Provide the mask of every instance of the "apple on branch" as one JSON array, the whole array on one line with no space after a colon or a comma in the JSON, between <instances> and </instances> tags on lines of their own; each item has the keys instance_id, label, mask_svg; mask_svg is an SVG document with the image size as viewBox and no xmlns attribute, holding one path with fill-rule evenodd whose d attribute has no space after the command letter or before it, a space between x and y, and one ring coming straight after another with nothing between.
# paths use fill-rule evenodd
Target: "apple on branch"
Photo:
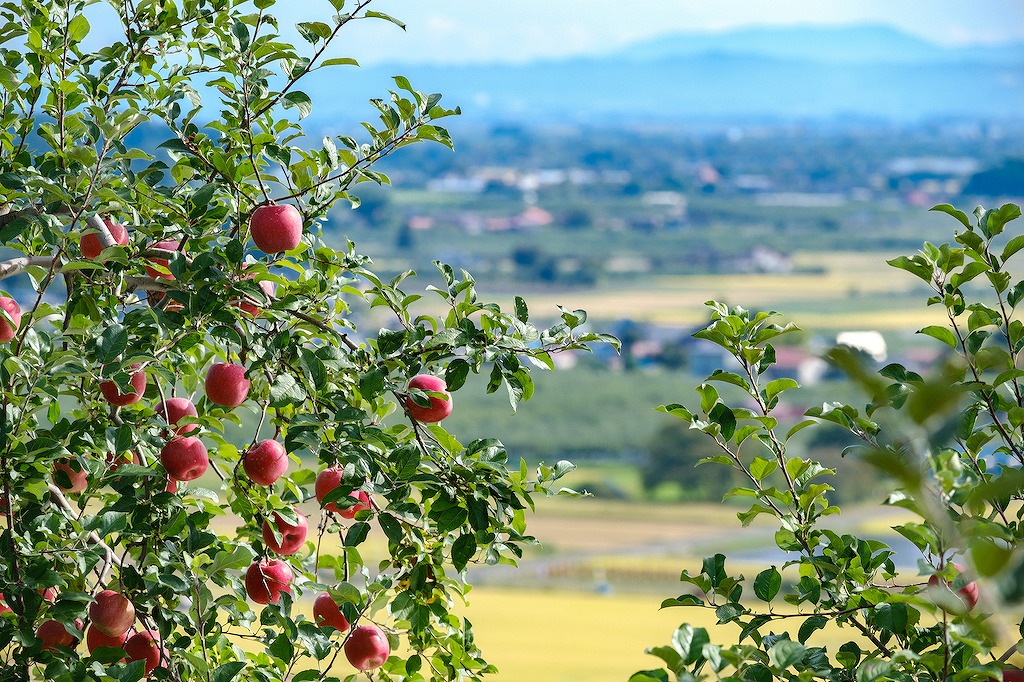
<instances>
[{"instance_id":1,"label":"apple on branch","mask_svg":"<svg viewBox=\"0 0 1024 682\"><path fill-rule=\"evenodd\" d=\"M86 630L86 644L90 654L94 653L97 648L106 647L122 648L128 636L127 630L119 636L113 637L105 634L93 624Z\"/></svg>"},{"instance_id":2,"label":"apple on branch","mask_svg":"<svg viewBox=\"0 0 1024 682\"><path fill-rule=\"evenodd\" d=\"M80 492L86 489L88 482L88 472L77 459L74 460L68 459L55 462L53 466L54 476L53 475L54 482L62 491L69 493L75 493ZM62 483L65 475L69 482L67 486ZM62 471L63 476L57 474Z\"/></svg>"},{"instance_id":3,"label":"apple on branch","mask_svg":"<svg viewBox=\"0 0 1024 682\"><path fill-rule=\"evenodd\" d=\"M140 660L145 661L144 666L145 674L148 675L164 661L168 660L167 653L163 646L154 637L149 631L141 631L131 636L123 645L128 661L135 661Z\"/></svg>"},{"instance_id":4,"label":"apple on branch","mask_svg":"<svg viewBox=\"0 0 1024 682\"><path fill-rule=\"evenodd\" d=\"M189 481L201 477L206 471L209 465L209 458L207 450L204 444L197 436L174 436L162 449L160 455L161 461L169 477L177 481Z\"/></svg>"},{"instance_id":5,"label":"apple on branch","mask_svg":"<svg viewBox=\"0 0 1024 682\"><path fill-rule=\"evenodd\" d=\"M243 469L252 482L258 485L267 486L273 485L285 472L288 467L288 457L284 446L274 439L268 439L259 442L245 453L242 460Z\"/></svg>"},{"instance_id":6,"label":"apple on branch","mask_svg":"<svg viewBox=\"0 0 1024 682\"><path fill-rule=\"evenodd\" d=\"M0 310L10 318L10 322L5 319L4 315L0 315L0 343L5 343L13 340L21 323L22 315L21 309L19 305L13 298L0 296Z\"/></svg>"},{"instance_id":7,"label":"apple on branch","mask_svg":"<svg viewBox=\"0 0 1024 682\"><path fill-rule=\"evenodd\" d=\"M250 220L250 235L257 248L267 254L282 253L296 248L301 241L303 226L302 216L292 204L261 205L253 211Z\"/></svg>"},{"instance_id":8,"label":"apple on branch","mask_svg":"<svg viewBox=\"0 0 1024 682\"><path fill-rule=\"evenodd\" d=\"M274 512L274 526L272 528L270 520L265 520L262 529L262 536L266 545L275 552L282 555L292 555L299 551L305 542L308 531L308 522L306 516L296 508L292 508L298 520L294 525L289 522L280 513ZM274 529L275 526L280 536L280 540L275 536Z\"/></svg>"},{"instance_id":9,"label":"apple on branch","mask_svg":"<svg viewBox=\"0 0 1024 682\"><path fill-rule=\"evenodd\" d=\"M933 574L928 581L928 592L932 599L942 610L954 612L966 612L972 610L977 604L979 600L979 591L977 583L973 581L967 582L954 591L954 583L942 578L937 574ZM954 563L953 566L957 572L956 582L964 582L962 577L966 570L964 566Z\"/></svg>"},{"instance_id":10,"label":"apple on branch","mask_svg":"<svg viewBox=\"0 0 1024 682\"><path fill-rule=\"evenodd\" d=\"M169 272L169 261L165 258L151 258L149 262L153 265L146 264L145 269L149 277L176 280L175 276ZM150 245L150 249L157 249L167 251L178 251L181 242L174 240L163 240Z\"/></svg>"},{"instance_id":11,"label":"apple on branch","mask_svg":"<svg viewBox=\"0 0 1024 682\"><path fill-rule=\"evenodd\" d=\"M343 478L343 469L339 467L330 467L318 473L314 486L315 496L325 511L337 513L345 518L352 519L359 510L370 509L370 497L368 493L361 491L355 491L349 495L358 501L347 507L341 508L336 501L331 501L324 505L323 501L329 493L340 486Z\"/></svg>"},{"instance_id":12,"label":"apple on branch","mask_svg":"<svg viewBox=\"0 0 1024 682\"><path fill-rule=\"evenodd\" d=\"M103 250L103 246L98 234L93 230L82 235L79 242L81 252L83 257L91 260L95 260ZM107 228L111 236L118 245L127 245L129 241L128 233L126 229L122 224L113 222L108 219L104 219L103 222Z\"/></svg>"},{"instance_id":13,"label":"apple on branch","mask_svg":"<svg viewBox=\"0 0 1024 682\"><path fill-rule=\"evenodd\" d=\"M325 627L331 627L341 631L347 630L350 626L350 624L341 611L339 605L331 596L328 592L323 592L316 597L313 606L313 612L314 620L318 626Z\"/></svg>"},{"instance_id":14,"label":"apple on branch","mask_svg":"<svg viewBox=\"0 0 1024 682\"><path fill-rule=\"evenodd\" d=\"M180 435L189 433L198 429L198 424L192 423L180 424L182 419L188 417L198 417L197 409L191 400L181 397L171 397L157 404L155 412L167 422L168 426L175 427L176 434Z\"/></svg>"},{"instance_id":15,"label":"apple on branch","mask_svg":"<svg viewBox=\"0 0 1024 682\"><path fill-rule=\"evenodd\" d=\"M434 423L442 421L452 413L453 406L451 394L447 390L446 383L442 378L428 374L420 374L412 378L409 383L409 389L415 389L425 392L443 394L439 396L429 395L429 406L422 405L415 401L411 395L406 398L406 410L411 418L422 423Z\"/></svg>"},{"instance_id":16,"label":"apple on branch","mask_svg":"<svg viewBox=\"0 0 1024 682\"><path fill-rule=\"evenodd\" d=\"M250 386L250 381L245 378L245 368L241 365L230 363L214 363L208 371L205 380L206 397L213 403L225 407L233 408L239 406L246 400Z\"/></svg>"},{"instance_id":17,"label":"apple on branch","mask_svg":"<svg viewBox=\"0 0 1024 682\"><path fill-rule=\"evenodd\" d=\"M111 380L101 381L100 386L101 393L110 404L117 406L126 406L139 402L142 398L146 388L147 382L145 371L140 370L141 365L136 362L129 366L132 371L130 375L130 385L133 391L126 393L122 393L117 383Z\"/></svg>"},{"instance_id":18,"label":"apple on branch","mask_svg":"<svg viewBox=\"0 0 1024 682\"><path fill-rule=\"evenodd\" d=\"M44 650L55 651L59 647L75 648L78 641L77 637L68 630L64 623L56 620L46 620L38 626L35 634L42 641ZM75 626L80 632L83 627L82 620L75 618Z\"/></svg>"},{"instance_id":19,"label":"apple on branch","mask_svg":"<svg viewBox=\"0 0 1024 682\"><path fill-rule=\"evenodd\" d=\"M292 572L287 563L279 559L268 560L264 559L250 565L246 572L244 582L247 595L253 601L260 604L278 603L281 593L291 593L291 585L293 578Z\"/></svg>"},{"instance_id":20,"label":"apple on branch","mask_svg":"<svg viewBox=\"0 0 1024 682\"><path fill-rule=\"evenodd\" d=\"M373 670L380 667L388 658L390 654L390 644L386 635L381 629L374 625L358 625L349 635L344 644L344 649L347 660L357 669L363 671Z\"/></svg>"},{"instance_id":21,"label":"apple on branch","mask_svg":"<svg viewBox=\"0 0 1024 682\"><path fill-rule=\"evenodd\" d=\"M107 589L97 594L94 601L89 608L89 615L92 626L109 637L118 637L124 635L131 627L135 619L135 608L131 601L121 593Z\"/></svg>"}]
</instances>

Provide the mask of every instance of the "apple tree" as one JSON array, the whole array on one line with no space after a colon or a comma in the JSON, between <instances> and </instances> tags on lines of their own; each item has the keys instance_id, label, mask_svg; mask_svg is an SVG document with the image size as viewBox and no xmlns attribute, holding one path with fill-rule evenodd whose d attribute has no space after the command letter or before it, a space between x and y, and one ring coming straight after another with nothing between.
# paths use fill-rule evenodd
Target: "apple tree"
<instances>
[{"instance_id":1,"label":"apple tree","mask_svg":"<svg viewBox=\"0 0 1024 682\"><path fill-rule=\"evenodd\" d=\"M830 356L869 396L864 408L832 402L813 408L797 424L782 424L776 408L799 386L790 378L773 378L774 340L797 327L777 322L777 313L748 311L711 301L711 322L695 336L721 346L736 362L713 373L698 388L699 408L673 404L661 408L710 440L718 450L702 464L728 467L745 481L725 495L740 503L738 517L744 527L756 522L773 528L778 560L749 577L730 569L725 553L705 558L699 572L682 571L683 592L661 606L709 611L721 626L713 632L684 623L673 635L670 644L648 649L665 667L633 674L632 682L709 679L764 681L773 680L1022 680L1017 653L1024 653L1024 554L1021 549L1024 490L1024 370L1020 369L1024 330L1017 308L1024 299L1024 280L1012 260L1024 246L1024 237L1005 228L1022 213L1015 204L975 212L974 219L947 204L934 207L959 223L952 243L925 244L919 253L888 261L927 284L938 323L919 330L946 352L936 367L923 374L894 363L875 370L856 352L834 349ZM812 430L835 423L857 439L844 455L863 458L888 474L892 489L879 492L884 503L907 511L910 519L894 527L910 550L838 527L829 493L845 479L800 453L800 442Z\"/></svg>"},{"instance_id":2,"label":"apple tree","mask_svg":"<svg viewBox=\"0 0 1024 682\"><path fill-rule=\"evenodd\" d=\"M532 475L493 438L464 443L441 427L471 372L487 374L487 391L507 390L512 407L533 393L529 365L553 368L551 354L615 340L584 330L585 312L553 311L551 328L536 327L522 298L511 311L478 299L473 277L441 263L427 287L408 273L386 279L326 221L334 205L358 206L358 183L388 184L376 163L405 145L424 142L453 146L439 120L456 113L396 76L391 93L370 103L377 118L356 134L309 139L301 125L315 104L300 87L312 73L353 68L355 60L337 54L343 29L358 21L398 21L365 1L332 0L297 24L298 46L282 39L272 0L2 0L0 6L0 228L4 249L0 287L0 663L3 679L90 680L330 680L362 674L389 680L474 679L493 671L475 644L471 623L453 611L464 599L468 565L514 563L528 541L524 514L572 465L542 466Z\"/></svg>"}]
</instances>

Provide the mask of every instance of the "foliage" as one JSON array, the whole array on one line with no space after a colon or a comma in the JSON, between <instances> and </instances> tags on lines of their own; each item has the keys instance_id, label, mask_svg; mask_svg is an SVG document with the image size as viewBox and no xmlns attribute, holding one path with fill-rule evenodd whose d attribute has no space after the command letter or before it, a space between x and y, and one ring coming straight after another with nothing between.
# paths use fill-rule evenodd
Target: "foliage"
<instances>
[{"instance_id":1,"label":"foliage","mask_svg":"<svg viewBox=\"0 0 1024 682\"><path fill-rule=\"evenodd\" d=\"M749 578L730 572L723 553L705 559L700 573L680 575L689 590L661 606L712 609L720 622L740 628L735 644L713 644L707 629L681 625L668 645L650 649L668 668L635 673L633 681L709 678L758 681L774 679L939 680L998 679L1007 661L1023 646L1024 624L1019 619L1024 590L1024 561L1020 550L1024 457L1024 395L1019 357L1024 344L1024 325L1013 312L1024 296L1024 284L1005 266L1024 245L1024 236L1004 234L1005 226L1021 214L1016 205L975 212L974 220L949 204L934 208L950 215L960 224L953 244L925 245L919 254L888 261L926 282L933 292L927 304L944 308L949 323L920 330L948 347L950 357L926 377L892 363L876 373L837 349L831 356L871 397L864 409L832 402L807 411L807 418L784 432L773 415L782 394L798 387L792 379L762 380L774 361L774 340L796 327L774 323L775 313L756 313L711 302L711 324L694 335L724 347L741 364L742 372L715 371L697 390L701 402L697 411L675 404L662 407L711 439L720 452L708 460L740 473L746 482L727 494L750 502L737 514L744 527L760 517L773 518L780 561ZM919 551L915 568L884 542L830 530L827 519L841 511L829 502L830 486L821 479L832 472L814 460L792 455L790 444L798 434L826 423L838 424L858 439L846 454L863 458L891 475L892 486L885 503L909 510L915 519L894 528ZM741 401L727 404L719 387L739 388ZM823 628L830 628L829 639L842 638L839 648L822 646ZM975 589L980 600L975 609L970 596Z\"/></svg>"},{"instance_id":2,"label":"foliage","mask_svg":"<svg viewBox=\"0 0 1024 682\"><path fill-rule=\"evenodd\" d=\"M529 537L524 514L572 465L509 468L507 451L498 440L483 438L464 444L441 427L408 420L402 406L436 397L406 390L409 378L420 372L439 374L456 393L471 373L486 373L488 392L504 388L513 407L533 393L529 364L552 368L551 354L611 338L580 331L587 315L563 310L551 329L534 327L522 298L511 313L477 299L473 277L438 262L441 287L427 287L447 311L436 317L419 311L410 272L388 280L377 277L351 243L341 252L324 243L322 219L335 202L359 203L352 190L357 183L388 184L373 165L398 148L424 140L452 146L438 120L455 113L397 76L390 96L371 102L380 117L355 137L306 138L300 123L314 104L297 86L312 72L355 65L351 58L325 56L349 23L366 20L398 21L357 1L330 0L336 14L297 24L304 46L282 41L270 0L188 0L180 2L27 0L0 2L0 232L4 244L21 255L0 265L0 278L26 273L33 288L14 339L0 346L1 591L9 608L0 619L0 658L4 679L138 681L145 671L109 647L83 654L81 625L96 592L111 587L128 596L136 610L135 629L150 631L167 649L154 680L326 680L348 634L317 626L297 603L327 589L352 624L378 623L387 631L394 653L375 676L393 680L474 679L492 670L475 645L471 623L451 612L466 592L465 568L472 563L515 563ZM295 575L294 591L262 609L247 599L240 571L263 557L273 557L260 527L277 512L292 521L307 510L314 514L309 541L295 555L282 557ZM196 397L197 424L214 474L172 490L159 454L175 432L154 406L173 395ZM247 409L260 416L250 443L270 433L290 452L289 472L272 486L254 485L240 465L247 451L226 441L223 431ZM249 216L260 205L288 202L299 210L304 228L300 245L284 254L263 254L249 244ZM241 362L252 386L241 408L220 407L203 395L203 377L212 362ZM372 494L372 507L349 520L310 504L317 468L341 466L343 483L323 500L343 505L356 490ZM98 386L105 380L125 394L136 371L149 379L139 402L119 408L106 403ZM393 326L368 335L356 329L353 305L390 309ZM44 648L36 627L55 620L71 633L71 647ZM128 148L123 140L142 125L165 133L160 150ZM371 566L359 551L370 532L387 537L388 558ZM104 248L94 259L83 257L78 242L93 234ZM130 227L128 244L115 243L113 223ZM70 477L85 471L86 489L73 492ZM211 529L233 523L238 532L220 536ZM39 596L55 587L55 601Z\"/></svg>"}]
</instances>

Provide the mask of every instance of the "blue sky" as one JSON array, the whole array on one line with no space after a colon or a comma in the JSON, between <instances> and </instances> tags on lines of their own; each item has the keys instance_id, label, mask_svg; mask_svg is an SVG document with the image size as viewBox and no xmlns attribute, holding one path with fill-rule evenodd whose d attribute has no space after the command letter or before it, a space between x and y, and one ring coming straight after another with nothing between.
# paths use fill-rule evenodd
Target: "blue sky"
<instances>
[{"instance_id":1,"label":"blue sky","mask_svg":"<svg viewBox=\"0 0 1024 682\"><path fill-rule=\"evenodd\" d=\"M1024 3L1019 0L789 0L517 0L379 0L370 7L395 15L409 26L405 33L390 25L379 22L366 22L350 31L343 51L367 64L384 61L459 63L489 61L517 61L604 52L636 41L678 31L717 30L759 25L885 23L941 44L985 43L1024 39ZM283 0L274 9L283 19L302 20L304 12L319 12L330 5L324 0L299 3Z\"/></svg>"}]
</instances>

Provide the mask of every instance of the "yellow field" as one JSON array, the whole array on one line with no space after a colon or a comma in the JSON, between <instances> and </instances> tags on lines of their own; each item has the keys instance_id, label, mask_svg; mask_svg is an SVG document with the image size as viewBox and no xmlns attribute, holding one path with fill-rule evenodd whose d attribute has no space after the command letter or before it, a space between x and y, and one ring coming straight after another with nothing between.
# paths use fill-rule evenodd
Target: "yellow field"
<instances>
[{"instance_id":1,"label":"yellow field","mask_svg":"<svg viewBox=\"0 0 1024 682\"><path fill-rule=\"evenodd\" d=\"M824 267L824 273L779 275L761 274L662 276L641 287L549 293L541 291L529 294L531 309L539 311L553 309L556 304L572 309L583 308L594 319L628 319L672 325L692 325L706 322L704 302L712 299L746 307L772 307L794 319L802 306L809 305L816 310L799 312L799 324L806 328L829 328L914 329L943 322L941 310L924 308L923 303L908 308L899 298L887 301L893 295L906 295L924 286L910 274L887 265L885 261L900 254L892 253L807 252L793 254L794 268ZM846 302L857 300L861 305L851 306Z\"/></svg>"}]
</instances>

